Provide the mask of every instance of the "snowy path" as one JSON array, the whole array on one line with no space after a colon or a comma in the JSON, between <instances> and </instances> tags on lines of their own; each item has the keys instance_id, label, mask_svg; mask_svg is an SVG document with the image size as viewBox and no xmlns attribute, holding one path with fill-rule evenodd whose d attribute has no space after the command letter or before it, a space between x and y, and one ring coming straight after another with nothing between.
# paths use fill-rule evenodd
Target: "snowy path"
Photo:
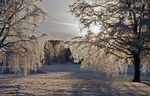
<instances>
[{"instance_id":1,"label":"snowy path","mask_svg":"<svg viewBox=\"0 0 150 96\"><path fill-rule=\"evenodd\" d=\"M48 73L30 75L26 77L22 78L14 78L13 76L7 75L9 76L4 76L0 75L0 96L25 96L23 95L30 96L79 96L150 96L150 78L148 77L141 77L145 79L143 79L142 83L138 83L128 82L130 81L132 77L130 76L126 76L127 79L123 80L121 79L126 78L123 76L112 81L107 79L104 74L103 76L94 74L96 73L90 72L82 72L79 65L71 64L64 64L62 65L44 65L41 69L42 71L46 71Z\"/></svg>"}]
</instances>

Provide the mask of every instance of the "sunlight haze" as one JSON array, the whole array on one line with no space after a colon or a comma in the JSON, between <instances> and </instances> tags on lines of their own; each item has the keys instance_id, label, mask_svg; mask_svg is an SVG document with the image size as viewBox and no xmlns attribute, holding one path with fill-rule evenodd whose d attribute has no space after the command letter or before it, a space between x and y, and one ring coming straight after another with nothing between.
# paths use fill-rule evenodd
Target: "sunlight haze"
<instances>
[{"instance_id":1,"label":"sunlight haze","mask_svg":"<svg viewBox=\"0 0 150 96\"><path fill-rule=\"evenodd\" d=\"M69 12L69 6L67 6L73 3L73 0L43 0L42 8L48 13L48 18L44 21L46 22L42 22L40 28L40 33L46 33L50 36L47 38L52 39L68 40L74 37L79 35L80 33L78 25L77 20L75 20L75 17L70 13Z\"/></svg>"}]
</instances>

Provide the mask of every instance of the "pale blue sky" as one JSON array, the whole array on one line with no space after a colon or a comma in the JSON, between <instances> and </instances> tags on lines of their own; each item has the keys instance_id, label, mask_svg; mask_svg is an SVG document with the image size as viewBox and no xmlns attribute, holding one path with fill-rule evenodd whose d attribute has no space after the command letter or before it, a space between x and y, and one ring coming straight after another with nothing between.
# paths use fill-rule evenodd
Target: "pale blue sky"
<instances>
[{"instance_id":1,"label":"pale blue sky","mask_svg":"<svg viewBox=\"0 0 150 96\"><path fill-rule=\"evenodd\" d=\"M46 20L46 21L42 23L40 29L40 33L48 33L49 35L49 39L57 39L66 40L71 39L71 38L79 35L79 31L78 24L73 15L72 15L67 11L69 11L69 7L68 5L72 4L74 0L43 0L42 8L49 14L49 16Z\"/></svg>"}]
</instances>

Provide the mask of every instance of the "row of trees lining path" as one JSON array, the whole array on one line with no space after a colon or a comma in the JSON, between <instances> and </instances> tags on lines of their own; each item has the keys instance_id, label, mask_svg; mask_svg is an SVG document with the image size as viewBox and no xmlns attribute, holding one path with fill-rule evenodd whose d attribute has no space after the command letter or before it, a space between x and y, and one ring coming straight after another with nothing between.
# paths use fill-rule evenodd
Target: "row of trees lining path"
<instances>
[{"instance_id":1,"label":"row of trees lining path","mask_svg":"<svg viewBox=\"0 0 150 96\"><path fill-rule=\"evenodd\" d=\"M87 70L106 72L108 76L111 75L119 75L119 72L126 72L129 64L134 64L134 72L135 70L133 82L140 82L140 63L142 66L142 72L143 72L149 71L150 63L150 0L92 0L77 0L71 5L70 6L70 11L79 21L81 26L81 30L86 29L88 30L87 33L86 37L82 37L73 39L71 44L73 52L73 57L78 61L79 61L83 60L81 66L82 69ZM98 34L94 34L91 30L92 26L99 26L99 32Z\"/></svg>"}]
</instances>

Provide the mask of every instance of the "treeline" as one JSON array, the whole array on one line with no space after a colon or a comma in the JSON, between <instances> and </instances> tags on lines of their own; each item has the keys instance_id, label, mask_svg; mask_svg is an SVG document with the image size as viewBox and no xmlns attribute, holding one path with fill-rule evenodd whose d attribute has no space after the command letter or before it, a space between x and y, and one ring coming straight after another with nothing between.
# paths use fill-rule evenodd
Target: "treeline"
<instances>
[{"instance_id":1,"label":"treeline","mask_svg":"<svg viewBox=\"0 0 150 96\"><path fill-rule=\"evenodd\" d=\"M46 65L47 63L49 65L53 63L60 63L69 62L73 62L73 59L71 57L71 52L69 46L66 46L68 45L64 41L60 40L48 40L50 41L46 41L44 46L44 50L45 56L44 54L45 58L44 60Z\"/></svg>"}]
</instances>

